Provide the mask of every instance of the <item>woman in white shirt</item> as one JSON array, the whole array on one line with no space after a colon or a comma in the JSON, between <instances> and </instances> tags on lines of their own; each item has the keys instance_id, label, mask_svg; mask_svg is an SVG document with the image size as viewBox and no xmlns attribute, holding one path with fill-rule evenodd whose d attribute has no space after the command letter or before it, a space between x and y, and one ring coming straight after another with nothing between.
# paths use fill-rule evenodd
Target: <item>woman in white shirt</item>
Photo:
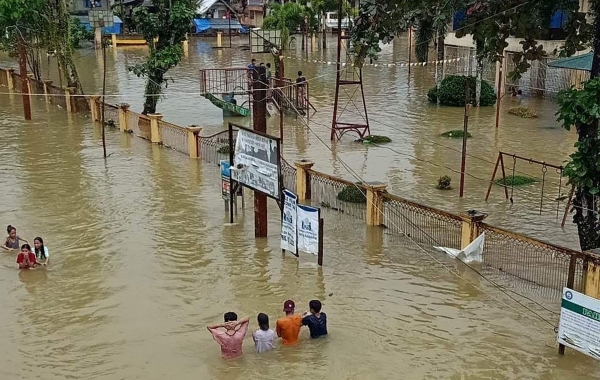
<instances>
[{"instance_id":1,"label":"woman in white shirt","mask_svg":"<svg viewBox=\"0 0 600 380\"><path fill-rule=\"evenodd\" d=\"M43 239L40 237L36 237L34 240L34 252L38 263L42 265L45 265L49 264L49 253L48 249L44 244Z\"/></svg>"},{"instance_id":2,"label":"woman in white shirt","mask_svg":"<svg viewBox=\"0 0 600 380\"><path fill-rule=\"evenodd\" d=\"M274 349L274 345L273 342L276 335L273 329L269 329L269 319L267 315L263 313L259 313L257 317L259 328L252 335L253 339L255 343L255 348L258 353L262 353Z\"/></svg>"}]
</instances>

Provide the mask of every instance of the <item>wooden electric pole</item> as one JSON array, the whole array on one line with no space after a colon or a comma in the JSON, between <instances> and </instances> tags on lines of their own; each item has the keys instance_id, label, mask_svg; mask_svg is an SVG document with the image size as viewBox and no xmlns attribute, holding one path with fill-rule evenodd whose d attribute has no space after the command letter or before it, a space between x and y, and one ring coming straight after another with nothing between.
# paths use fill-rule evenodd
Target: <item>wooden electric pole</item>
<instances>
[{"instance_id":1,"label":"wooden electric pole","mask_svg":"<svg viewBox=\"0 0 600 380\"><path fill-rule=\"evenodd\" d=\"M262 66L256 66L252 72L253 83L252 84L253 106L253 129L258 132L266 133L267 119L266 121L267 109L266 105L267 99L266 68ZM255 224L255 238L267 237L267 196L263 193L255 191L254 196Z\"/></svg>"},{"instance_id":2,"label":"wooden electric pole","mask_svg":"<svg viewBox=\"0 0 600 380\"><path fill-rule=\"evenodd\" d=\"M25 120L32 120L30 98L27 71L27 56L26 51L25 42L22 35L18 29L18 42L19 64L21 80L21 89L23 104L24 114Z\"/></svg>"}]
</instances>

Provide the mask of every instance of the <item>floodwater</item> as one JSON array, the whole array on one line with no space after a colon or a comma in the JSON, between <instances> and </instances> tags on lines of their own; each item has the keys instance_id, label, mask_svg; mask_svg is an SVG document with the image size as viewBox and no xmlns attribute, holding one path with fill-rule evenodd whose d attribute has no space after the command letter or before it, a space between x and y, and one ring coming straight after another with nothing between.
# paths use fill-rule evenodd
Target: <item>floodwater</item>
<instances>
[{"instance_id":1,"label":"floodwater","mask_svg":"<svg viewBox=\"0 0 600 380\"><path fill-rule=\"evenodd\" d=\"M457 277L435 262L445 258L430 255L341 214L326 213L325 266L317 269L314 256L303 255L298 259L280 254L278 228L279 214L274 203L270 204L269 238L254 239L252 208L240 212L235 226L228 226L221 199L218 168L109 129L107 143L110 158L103 160L100 130L86 118L34 101L33 122L23 122L20 97L0 93L0 154L3 164L0 168L0 223L17 225L20 236L31 241L39 234L50 248L52 264L46 270L16 271L13 254L0 252L0 321L0 379L53 379L76 378L101 379L278 379L282 378L349 379L565 379L597 379L598 363L569 349L564 357L558 357L553 328L461 268ZM294 299L302 312L310 299L321 299L328 315L330 336L313 342L303 330L300 345L260 355L254 353L250 337L244 343L245 357L224 362L205 325L220 321L224 312L232 310L251 319L253 329L257 312L267 312L273 324L286 298ZM437 176L436 168L380 148L366 148L343 140L334 150L362 176L380 179L388 175L393 191L419 200L438 199L437 206L457 209L463 206L455 197L429 190L429 179ZM401 76L387 113L376 117L398 127L374 127L378 133L392 135L394 149L450 165L455 156L419 140L420 133L433 139L454 112L428 106L413 89L403 96ZM285 150L288 157L314 157L320 170L348 176L315 137L298 125L291 127ZM189 102L176 101L173 93L160 105L164 114L172 113L171 122L205 125L208 131L220 131L223 121L200 97L196 108ZM139 93L121 61L110 69L112 92ZM202 64L183 65L191 77L176 81L179 91L198 92L194 72L199 66L222 59L208 46ZM480 116L473 125L484 144L473 138L473 153L496 150L493 136L483 137L487 122ZM326 124L330 88L315 84L320 122ZM99 78L94 52L80 60L90 68L81 71L89 89ZM568 135L553 127L546 133L566 152ZM409 114L424 120L427 112L440 114L433 126L408 121ZM515 132L516 122L504 141L523 139L520 146L538 150ZM143 54L143 48L116 52L131 61ZM308 78L328 73L329 67L306 69ZM499 213L505 211L496 190L493 206ZM327 136L326 128L315 128L318 137ZM200 51L206 42L199 41L190 51ZM237 64L247 58L236 49Z\"/></svg>"},{"instance_id":2,"label":"floodwater","mask_svg":"<svg viewBox=\"0 0 600 380\"><path fill-rule=\"evenodd\" d=\"M488 222L574 249L579 249L576 229L569 215L565 228L560 228L566 202L555 200L567 197L569 190L554 169L548 168L545 177L541 166L522 161L516 161L515 175L524 174L536 178L538 183L508 190L513 203L505 199L503 189L495 186L487 203L485 198L499 150L556 165L563 165L573 151L577 133L564 131L555 121L556 103L552 100L525 98L523 104L537 111L538 119L523 119L506 112L519 104L509 96L503 98L499 129L495 129L495 107L475 108L469 122L469 130L473 137L469 139L464 198L459 199L459 190L462 140L439 137L442 132L463 128L463 109L433 105L427 101L426 93L434 84L435 65L407 68L385 64L408 62L408 43L406 38L398 38L392 45L383 45L378 67L369 66L364 68L364 87L372 134L388 135L394 141L382 147L356 144L350 134L332 145L329 139L335 88L336 66L300 61L304 55L297 40L285 55L296 59L286 59L286 76L294 78L299 69L310 82L311 101L319 111L310 116L310 129L302 119L285 118L284 155L289 162L303 158L316 162L314 169L354 181L377 181L389 183L389 192L455 213L475 209L489 214ZM221 110L199 95L199 70L209 68L244 67L250 59L251 53L241 48L249 43L246 37L233 38L233 49L214 49L215 38L193 39L189 45L189 54L179 66L169 71L170 82L158 109L166 120L181 125L197 124L203 127L202 135L209 135L225 129L229 121L244 125L251 123L250 118L223 118ZM144 81L126 70L146 56L146 47L120 47L107 52L107 101L131 104L133 110L142 111ZM77 62L85 92L100 94L102 86L102 55L92 50L81 50ZM315 49L308 54L310 60L335 61L335 37L330 36L327 51ZM438 178L448 174L452 179L452 191L440 191L435 188ZM56 79L56 64L54 60L43 68L45 76ZM269 119L270 133L279 134L279 117ZM512 176L513 160L505 157L506 177ZM346 116L360 118L351 103L346 109ZM273 61L270 54L254 55L257 60ZM15 65L14 61L4 58L0 62Z\"/></svg>"}]
</instances>

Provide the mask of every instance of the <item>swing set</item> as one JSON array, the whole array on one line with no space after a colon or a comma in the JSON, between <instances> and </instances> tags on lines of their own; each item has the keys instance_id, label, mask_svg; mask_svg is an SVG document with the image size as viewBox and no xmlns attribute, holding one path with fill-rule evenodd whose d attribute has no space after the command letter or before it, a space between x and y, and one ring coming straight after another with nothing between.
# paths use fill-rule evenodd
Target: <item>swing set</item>
<instances>
[{"instance_id":1,"label":"swing set","mask_svg":"<svg viewBox=\"0 0 600 380\"><path fill-rule=\"evenodd\" d=\"M564 227L565 222L572 200L575 188L571 188L568 196L563 196L563 185L562 180L564 167L547 163L544 161L540 161L500 151L497 159L486 195L485 200L487 202L489 198L499 167L501 168L502 178L502 186L504 190L506 200L510 200L511 203L514 203L514 192L516 167L517 161L522 161L541 166L542 177L541 180L542 184L541 191L539 211L541 216L543 206L546 183L546 179L548 168L554 169L559 177L558 195L556 199L557 205L556 213L558 219L559 211L559 205L561 201L568 199L565 210L561 226ZM510 197L509 194L509 187L507 184L504 156L513 160L510 187Z\"/></svg>"}]
</instances>

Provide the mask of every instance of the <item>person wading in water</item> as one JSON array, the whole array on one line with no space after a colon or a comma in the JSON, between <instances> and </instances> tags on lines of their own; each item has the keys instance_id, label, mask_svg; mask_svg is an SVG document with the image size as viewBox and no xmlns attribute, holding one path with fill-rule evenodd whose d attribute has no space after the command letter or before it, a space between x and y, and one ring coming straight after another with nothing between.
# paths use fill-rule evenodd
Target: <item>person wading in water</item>
<instances>
[{"instance_id":1,"label":"person wading in water","mask_svg":"<svg viewBox=\"0 0 600 380\"><path fill-rule=\"evenodd\" d=\"M249 323L249 319L245 318L241 320L237 321L237 314L233 312L228 312L224 314L224 323L207 326L207 328L211 333L214 339L221 347L221 356L225 359L230 359L238 357L242 355L242 346L243 340L247 332Z\"/></svg>"},{"instance_id":2,"label":"person wading in water","mask_svg":"<svg viewBox=\"0 0 600 380\"><path fill-rule=\"evenodd\" d=\"M8 225L7 228L8 237L6 239L4 243L1 247L6 250L18 250L20 247L20 242L23 242L28 244L28 241L17 236L17 232L16 228L11 225Z\"/></svg>"}]
</instances>

